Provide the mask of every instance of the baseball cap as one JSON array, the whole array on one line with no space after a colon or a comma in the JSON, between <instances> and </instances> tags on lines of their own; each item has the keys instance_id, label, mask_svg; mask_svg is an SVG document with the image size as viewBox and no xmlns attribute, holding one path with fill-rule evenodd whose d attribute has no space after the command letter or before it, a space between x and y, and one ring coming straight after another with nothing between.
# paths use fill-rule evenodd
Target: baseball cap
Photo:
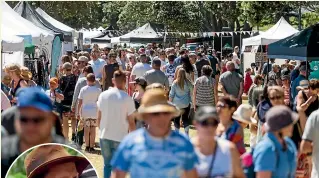
<instances>
[{"instance_id":1,"label":"baseball cap","mask_svg":"<svg viewBox=\"0 0 319 178\"><path fill-rule=\"evenodd\" d=\"M148 85L147 84L147 83L144 77L139 77L137 78L133 81L129 83L134 83L144 86Z\"/></svg>"},{"instance_id":2,"label":"baseball cap","mask_svg":"<svg viewBox=\"0 0 319 178\"><path fill-rule=\"evenodd\" d=\"M266 131L274 132L286 127L297 122L299 117L297 113L291 111L291 109L286 106L282 105L280 106L275 106L273 107L266 113L265 118L266 121L265 126Z\"/></svg>"},{"instance_id":3,"label":"baseball cap","mask_svg":"<svg viewBox=\"0 0 319 178\"><path fill-rule=\"evenodd\" d=\"M50 112L53 110L53 106L51 101L49 97L42 91L40 87L27 87L29 88L24 88L18 93L17 98L17 106L18 108L29 107L37 108L38 109L45 112Z\"/></svg>"},{"instance_id":4,"label":"baseball cap","mask_svg":"<svg viewBox=\"0 0 319 178\"><path fill-rule=\"evenodd\" d=\"M202 122L208 119L209 118L213 118L217 121L219 122L219 119L216 108L211 106L201 106L203 107L199 107L199 108L196 112L194 117L196 121L201 122Z\"/></svg>"}]
</instances>

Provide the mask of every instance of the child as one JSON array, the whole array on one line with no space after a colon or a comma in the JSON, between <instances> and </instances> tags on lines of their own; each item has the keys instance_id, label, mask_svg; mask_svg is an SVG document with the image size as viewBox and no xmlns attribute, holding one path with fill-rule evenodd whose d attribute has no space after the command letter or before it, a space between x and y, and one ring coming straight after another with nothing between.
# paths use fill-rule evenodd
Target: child
<instances>
[{"instance_id":1,"label":"child","mask_svg":"<svg viewBox=\"0 0 319 178\"><path fill-rule=\"evenodd\" d=\"M244 86L244 92L247 96L247 94L253 82L251 78L251 68L247 68L245 72L246 74L245 73Z\"/></svg>"}]
</instances>

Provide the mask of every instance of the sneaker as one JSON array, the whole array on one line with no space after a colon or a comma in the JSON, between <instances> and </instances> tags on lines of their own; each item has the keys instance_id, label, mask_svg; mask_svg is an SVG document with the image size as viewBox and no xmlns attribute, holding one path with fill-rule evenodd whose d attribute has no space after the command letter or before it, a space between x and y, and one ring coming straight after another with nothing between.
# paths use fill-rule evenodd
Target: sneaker
<instances>
[{"instance_id":1,"label":"sneaker","mask_svg":"<svg viewBox=\"0 0 319 178\"><path fill-rule=\"evenodd\" d=\"M86 152L90 152L90 147L86 147L85 150Z\"/></svg>"},{"instance_id":2,"label":"sneaker","mask_svg":"<svg viewBox=\"0 0 319 178\"><path fill-rule=\"evenodd\" d=\"M75 141L75 135L76 137L75 133L72 133L72 137L71 140L74 141Z\"/></svg>"}]
</instances>

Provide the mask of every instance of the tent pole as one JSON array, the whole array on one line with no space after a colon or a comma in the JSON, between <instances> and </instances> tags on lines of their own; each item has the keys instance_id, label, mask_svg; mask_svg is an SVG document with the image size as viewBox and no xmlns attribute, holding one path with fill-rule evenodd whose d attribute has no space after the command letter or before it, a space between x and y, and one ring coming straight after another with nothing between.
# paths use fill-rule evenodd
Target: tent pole
<instances>
[{"instance_id":1,"label":"tent pole","mask_svg":"<svg viewBox=\"0 0 319 178\"><path fill-rule=\"evenodd\" d=\"M223 55L222 46L222 32L221 34L221 60Z\"/></svg>"}]
</instances>

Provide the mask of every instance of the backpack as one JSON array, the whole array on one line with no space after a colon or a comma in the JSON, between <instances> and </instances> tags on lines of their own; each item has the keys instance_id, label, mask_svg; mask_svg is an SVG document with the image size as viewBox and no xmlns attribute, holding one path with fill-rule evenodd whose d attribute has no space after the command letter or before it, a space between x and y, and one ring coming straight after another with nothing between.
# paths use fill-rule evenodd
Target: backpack
<instances>
[{"instance_id":1,"label":"backpack","mask_svg":"<svg viewBox=\"0 0 319 178\"><path fill-rule=\"evenodd\" d=\"M256 178L256 172L254 170L254 162L253 158L254 148L253 149L252 147L250 152L247 152L240 156L241 164L243 169L244 175L245 173L246 178ZM276 160L276 168L278 168L279 158L279 153L276 147L275 146Z\"/></svg>"}]
</instances>

